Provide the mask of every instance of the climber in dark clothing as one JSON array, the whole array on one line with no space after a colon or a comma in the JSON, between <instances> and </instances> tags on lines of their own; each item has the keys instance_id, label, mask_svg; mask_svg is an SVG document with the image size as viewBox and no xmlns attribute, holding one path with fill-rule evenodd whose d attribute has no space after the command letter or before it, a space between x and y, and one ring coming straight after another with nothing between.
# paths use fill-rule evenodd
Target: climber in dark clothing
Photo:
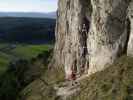
<instances>
[{"instance_id":1,"label":"climber in dark clothing","mask_svg":"<svg viewBox=\"0 0 133 100\"><path fill-rule=\"evenodd\" d=\"M85 67L86 61L85 61L87 53L88 53L87 46L87 41L88 35L90 24L89 18L88 20L85 16L83 19L83 21L81 33L81 50L80 48L81 52L80 56L81 60L81 64L82 62L80 69L81 67L81 73L82 75L85 71Z\"/></svg>"},{"instance_id":2,"label":"climber in dark clothing","mask_svg":"<svg viewBox=\"0 0 133 100\"><path fill-rule=\"evenodd\" d=\"M90 22L85 16L83 19L83 24L81 32L82 37L83 41L82 45L85 47L87 47L87 39L90 26Z\"/></svg>"},{"instance_id":3,"label":"climber in dark clothing","mask_svg":"<svg viewBox=\"0 0 133 100\"><path fill-rule=\"evenodd\" d=\"M84 56L87 51L87 39L88 35L87 37L88 32L87 31L86 26L87 25L83 24L82 31L81 32L83 41L82 39L83 52L82 55Z\"/></svg>"}]
</instances>

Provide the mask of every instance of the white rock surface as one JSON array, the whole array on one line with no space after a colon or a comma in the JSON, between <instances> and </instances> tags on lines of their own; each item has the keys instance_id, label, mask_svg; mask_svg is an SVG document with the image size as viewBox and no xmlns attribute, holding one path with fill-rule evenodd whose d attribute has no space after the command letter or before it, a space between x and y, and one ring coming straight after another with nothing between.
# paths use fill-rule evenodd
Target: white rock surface
<instances>
[{"instance_id":1,"label":"white rock surface","mask_svg":"<svg viewBox=\"0 0 133 100\"><path fill-rule=\"evenodd\" d=\"M129 9L129 13L128 14L130 21L130 27L129 25L130 30L129 31L130 33L128 45L127 55L130 56L132 56L133 58L133 0L130 4Z\"/></svg>"},{"instance_id":2,"label":"white rock surface","mask_svg":"<svg viewBox=\"0 0 133 100\"><path fill-rule=\"evenodd\" d=\"M111 64L120 56L126 51L128 44L128 55L133 54L133 46L132 44L133 38L132 34L130 36L130 38L129 43L127 43L129 35L129 21L127 21L128 17L127 18L129 5L132 6L131 1L133 0L59 0L58 5L57 21L56 30L56 42L54 51L54 55L55 67L59 67L63 66L65 70L66 74L66 78L68 78L71 74L73 69L75 69L77 73L77 74L81 74L86 71L90 74L103 70L107 65ZM132 24L133 24L132 15L130 14L131 27L131 34L133 29Z\"/></svg>"},{"instance_id":3,"label":"white rock surface","mask_svg":"<svg viewBox=\"0 0 133 100\"><path fill-rule=\"evenodd\" d=\"M66 77L67 77L71 74L72 70L72 68L76 70L78 74L79 73L80 73L82 67L85 67L86 62L87 46L87 35L88 31L90 14L89 11L89 0L84 0L87 2L83 2L82 0L59 0L58 7L57 21L56 30L56 43L54 52L54 56L56 63L57 66L63 66L65 67ZM86 24L84 29L83 30L83 25ZM86 33L85 31L86 29Z\"/></svg>"},{"instance_id":4,"label":"white rock surface","mask_svg":"<svg viewBox=\"0 0 133 100\"><path fill-rule=\"evenodd\" d=\"M88 51L90 51L89 62L89 67L88 74L94 73L98 71L102 70L107 66L105 65L112 64L115 60L116 58L123 54L123 52L124 52L127 39L127 24L126 19L127 15L127 11L129 4L129 0L91 0L92 2L93 11L91 21L91 29L89 34L88 35Z\"/></svg>"}]
</instances>

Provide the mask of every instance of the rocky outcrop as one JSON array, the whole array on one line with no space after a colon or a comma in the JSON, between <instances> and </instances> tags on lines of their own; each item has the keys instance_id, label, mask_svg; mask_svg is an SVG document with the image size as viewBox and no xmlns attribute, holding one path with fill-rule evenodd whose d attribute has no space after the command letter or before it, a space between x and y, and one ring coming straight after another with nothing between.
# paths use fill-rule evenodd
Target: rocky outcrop
<instances>
[{"instance_id":1,"label":"rocky outcrop","mask_svg":"<svg viewBox=\"0 0 133 100\"><path fill-rule=\"evenodd\" d=\"M130 21L132 25L132 14L129 21L127 16L128 10L131 0L59 0L58 5L57 19L56 32L56 41L54 53L55 65L58 66L62 66L65 68L66 78L70 76L73 71L80 75L86 71L88 71L88 74L94 73L98 71L102 70L109 64L111 64L120 56L127 50L127 44L128 46L128 53L133 50L132 47L132 40L130 37L129 44L127 43L129 38L129 27Z\"/></svg>"}]
</instances>

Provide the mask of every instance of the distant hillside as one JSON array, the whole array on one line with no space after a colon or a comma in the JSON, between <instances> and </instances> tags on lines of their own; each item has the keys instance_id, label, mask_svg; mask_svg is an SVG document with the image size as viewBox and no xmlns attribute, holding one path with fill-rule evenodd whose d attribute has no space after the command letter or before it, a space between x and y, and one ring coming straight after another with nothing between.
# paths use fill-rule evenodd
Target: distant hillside
<instances>
[{"instance_id":1,"label":"distant hillside","mask_svg":"<svg viewBox=\"0 0 133 100\"><path fill-rule=\"evenodd\" d=\"M0 17L27 17L40 18L54 18L55 20L56 16L56 12L43 13L31 12L0 12Z\"/></svg>"},{"instance_id":2,"label":"distant hillside","mask_svg":"<svg viewBox=\"0 0 133 100\"><path fill-rule=\"evenodd\" d=\"M1 17L0 20L0 40L6 42L12 41L13 42L17 41L18 42L23 42L38 43L36 42L41 43L47 43L54 40L54 35L55 23L55 19L45 18L31 18L15 17L17 18L13 17Z\"/></svg>"}]
</instances>

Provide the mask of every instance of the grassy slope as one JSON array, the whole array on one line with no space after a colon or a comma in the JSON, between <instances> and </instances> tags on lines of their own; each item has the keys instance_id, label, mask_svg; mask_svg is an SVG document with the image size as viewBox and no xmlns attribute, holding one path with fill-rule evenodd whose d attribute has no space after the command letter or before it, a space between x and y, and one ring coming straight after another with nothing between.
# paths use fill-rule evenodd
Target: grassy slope
<instances>
[{"instance_id":1,"label":"grassy slope","mask_svg":"<svg viewBox=\"0 0 133 100\"><path fill-rule=\"evenodd\" d=\"M129 57L123 56L114 64L108 68L101 72L98 72L90 77L91 78L86 79L81 82L81 88L82 88L80 93L79 93L75 96L70 99L71 100L133 100L133 58Z\"/></svg>"},{"instance_id":2,"label":"grassy slope","mask_svg":"<svg viewBox=\"0 0 133 100\"><path fill-rule=\"evenodd\" d=\"M67 99L72 100L133 100L133 58L127 57L128 56L124 56L122 57L112 65L103 71L95 73L88 78L84 80L81 81L81 86L80 84L81 90L81 91L75 95ZM61 70L61 72L56 70L55 69L52 73L51 71L44 74L41 79L36 80L24 89L25 90L21 92L22 100L60 100L58 96L57 98L55 95L55 91L53 89L53 84L61 82L63 78L63 74ZM45 84L47 83L51 84L49 85Z\"/></svg>"},{"instance_id":3,"label":"grassy slope","mask_svg":"<svg viewBox=\"0 0 133 100\"><path fill-rule=\"evenodd\" d=\"M54 89L54 85L64 81L65 74L64 76L64 70L61 68L55 68L52 70L48 70L41 76L43 77L37 78L39 79L34 81L26 87L20 94L22 96L20 96L21 98L17 100L59 100Z\"/></svg>"}]
</instances>

